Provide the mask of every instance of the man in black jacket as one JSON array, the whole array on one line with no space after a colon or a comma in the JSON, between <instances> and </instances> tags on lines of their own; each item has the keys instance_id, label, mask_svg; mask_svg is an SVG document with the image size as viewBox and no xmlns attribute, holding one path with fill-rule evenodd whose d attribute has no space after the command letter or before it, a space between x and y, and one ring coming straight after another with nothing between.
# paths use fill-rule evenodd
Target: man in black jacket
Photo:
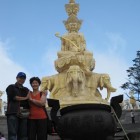
<instances>
[{"instance_id":1,"label":"man in black jacket","mask_svg":"<svg viewBox=\"0 0 140 140\"><path fill-rule=\"evenodd\" d=\"M26 79L26 74L22 72L19 72L17 75L16 80L17 80L15 84L12 84L10 85L6 88L8 103L6 115L7 115L8 134L8 140L27 140L27 118L22 118L18 117L18 115L21 109L28 109L29 107L28 98L29 94L29 89L23 86L24 83Z\"/></svg>"}]
</instances>

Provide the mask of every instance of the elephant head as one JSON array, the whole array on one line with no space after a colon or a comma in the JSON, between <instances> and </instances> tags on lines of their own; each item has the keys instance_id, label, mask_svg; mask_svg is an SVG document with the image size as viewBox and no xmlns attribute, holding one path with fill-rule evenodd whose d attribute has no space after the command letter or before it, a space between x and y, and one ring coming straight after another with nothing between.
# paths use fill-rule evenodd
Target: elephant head
<instances>
[{"instance_id":1,"label":"elephant head","mask_svg":"<svg viewBox=\"0 0 140 140\"><path fill-rule=\"evenodd\" d=\"M100 80L100 85L99 86L101 90L102 90L104 86L107 90L107 96L106 100L108 101L110 97L111 92L116 92L116 89L112 87L110 80L110 78L108 74L102 74Z\"/></svg>"},{"instance_id":2,"label":"elephant head","mask_svg":"<svg viewBox=\"0 0 140 140\"><path fill-rule=\"evenodd\" d=\"M67 88L70 93L71 91L72 96L76 97L80 91L80 90L84 89L85 81L85 75L81 68L79 66L75 65L72 66L71 65L67 72L66 79Z\"/></svg>"}]
</instances>

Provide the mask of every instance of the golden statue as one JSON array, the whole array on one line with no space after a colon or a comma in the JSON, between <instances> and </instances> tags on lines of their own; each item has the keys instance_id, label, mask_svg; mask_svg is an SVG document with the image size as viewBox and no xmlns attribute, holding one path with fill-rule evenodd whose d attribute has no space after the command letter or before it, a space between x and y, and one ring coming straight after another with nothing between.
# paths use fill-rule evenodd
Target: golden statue
<instances>
[{"instance_id":1,"label":"golden statue","mask_svg":"<svg viewBox=\"0 0 140 140\"><path fill-rule=\"evenodd\" d=\"M110 97L111 92L115 92L117 90L111 86L110 78L108 74L100 74L92 72L94 70L95 66L95 61L93 57L93 53L90 52L86 50L86 42L83 34L78 32L80 29L82 22L82 20L77 19L77 13L79 10L79 5L75 3L75 1L74 0L70 0L69 4L66 4L65 7L69 17L68 18L64 23L66 28L68 32L67 34L60 36L59 33L55 33L56 37L60 38L61 42L61 51L57 52L58 58L55 62L55 67L58 72L58 74L51 76L42 78L41 90L43 91L47 89L48 90L50 91L50 98L54 99L58 99L60 102L61 107L77 104L92 103L109 104L108 101ZM100 90L104 88L108 89L107 90L107 96L104 100L100 92Z\"/></svg>"},{"instance_id":2,"label":"golden statue","mask_svg":"<svg viewBox=\"0 0 140 140\"><path fill-rule=\"evenodd\" d=\"M130 91L129 93L130 97L130 104L131 104L134 109L136 105L136 101L134 95L134 91Z\"/></svg>"}]
</instances>

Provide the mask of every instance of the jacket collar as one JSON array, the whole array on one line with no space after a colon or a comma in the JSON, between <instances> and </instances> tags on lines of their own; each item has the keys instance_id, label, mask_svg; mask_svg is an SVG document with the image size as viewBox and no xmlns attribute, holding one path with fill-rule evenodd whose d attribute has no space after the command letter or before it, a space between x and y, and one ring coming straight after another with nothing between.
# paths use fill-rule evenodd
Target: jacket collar
<instances>
[{"instance_id":1,"label":"jacket collar","mask_svg":"<svg viewBox=\"0 0 140 140\"><path fill-rule=\"evenodd\" d=\"M20 84L16 82L15 85L16 87L20 88L24 88L23 85Z\"/></svg>"}]
</instances>

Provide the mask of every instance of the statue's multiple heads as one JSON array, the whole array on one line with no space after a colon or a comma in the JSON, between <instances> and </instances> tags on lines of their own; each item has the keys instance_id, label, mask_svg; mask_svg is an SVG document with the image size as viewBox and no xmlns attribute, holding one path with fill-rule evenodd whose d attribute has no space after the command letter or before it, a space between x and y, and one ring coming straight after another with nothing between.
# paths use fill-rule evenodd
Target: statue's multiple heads
<instances>
[{"instance_id":1,"label":"statue's multiple heads","mask_svg":"<svg viewBox=\"0 0 140 140\"><path fill-rule=\"evenodd\" d=\"M80 20L77 18L77 14L79 10L79 5L74 3L76 2L74 0L70 0L70 3L65 5L66 11L67 12L69 17L68 18L66 21L64 21L65 26L67 30L69 33L74 32L78 32L80 29L82 22L82 20Z\"/></svg>"}]
</instances>

